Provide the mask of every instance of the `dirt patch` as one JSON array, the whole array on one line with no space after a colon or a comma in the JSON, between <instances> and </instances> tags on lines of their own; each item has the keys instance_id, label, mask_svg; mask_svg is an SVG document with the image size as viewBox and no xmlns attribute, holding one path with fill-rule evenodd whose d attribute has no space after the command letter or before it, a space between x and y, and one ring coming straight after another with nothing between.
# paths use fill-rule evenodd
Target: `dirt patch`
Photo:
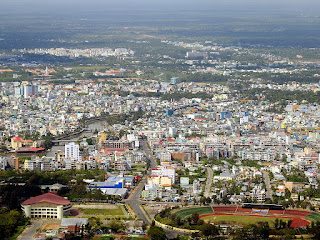
<instances>
[{"instance_id":1,"label":"dirt patch","mask_svg":"<svg viewBox=\"0 0 320 240\"><path fill-rule=\"evenodd\" d=\"M44 231L54 229L59 229L60 225L60 223L47 223L49 224L45 224L43 227L43 229Z\"/></svg>"}]
</instances>

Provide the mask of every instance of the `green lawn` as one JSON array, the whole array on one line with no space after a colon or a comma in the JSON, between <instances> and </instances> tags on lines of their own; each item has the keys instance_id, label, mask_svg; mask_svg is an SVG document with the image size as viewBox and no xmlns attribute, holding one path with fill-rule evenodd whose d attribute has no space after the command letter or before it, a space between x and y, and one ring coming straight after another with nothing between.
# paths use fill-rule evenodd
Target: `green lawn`
<instances>
[{"instance_id":1,"label":"green lawn","mask_svg":"<svg viewBox=\"0 0 320 240\"><path fill-rule=\"evenodd\" d=\"M120 206L116 209L87 209L79 208L80 211L85 215L107 215L111 216L118 215L124 215L124 213Z\"/></svg>"},{"instance_id":2,"label":"green lawn","mask_svg":"<svg viewBox=\"0 0 320 240\"><path fill-rule=\"evenodd\" d=\"M197 207L199 208L194 208L186 209L179 211L175 213L176 215L181 217L183 219L195 212L198 212L199 215L205 214L209 214L214 212L213 211L211 207Z\"/></svg>"},{"instance_id":3,"label":"green lawn","mask_svg":"<svg viewBox=\"0 0 320 240\"><path fill-rule=\"evenodd\" d=\"M276 218L266 217L245 216L244 216L236 215L214 215L201 218L206 221L209 221L213 223L218 223L223 224L230 223L242 225L252 224L256 224L258 222L268 222L270 226L274 226L274 223ZM288 221L288 219L283 219L284 221Z\"/></svg>"},{"instance_id":4,"label":"green lawn","mask_svg":"<svg viewBox=\"0 0 320 240\"><path fill-rule=\"evenodd\" d=\"M147 166L143 165L132 165L131 168L137 168L135 169L141 168L139 169L144 168Z\"/></svg>"},{"instance_id":5,"label":"green lawn","mask_svg":"<svg viewBox=\"0 0 320 240\"><path fill-rule=\"evenodd\" d=\"M99 71L107 69L107 66L73 66L71 67L73 70L84 71Z\"/></svg>"},{"instance_id":6,"label":"green lawn","mask_svg":"<svg viewBox=\"0 0 320 240\"><path fill-rule=\"evenodd\" d=\"M320 221L320 214L316 213L312 213L308 215L307 218L311 220L318 221Z\"/></svg>"}]
</instances>

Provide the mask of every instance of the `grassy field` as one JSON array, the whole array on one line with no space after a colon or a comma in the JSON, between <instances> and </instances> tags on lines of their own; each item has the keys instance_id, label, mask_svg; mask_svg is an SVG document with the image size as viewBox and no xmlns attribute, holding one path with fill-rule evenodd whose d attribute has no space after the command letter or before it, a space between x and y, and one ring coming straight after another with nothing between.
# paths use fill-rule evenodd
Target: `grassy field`
<instances>
[{"instance_id":1,"label":"grassy field","mask_svg":"<svg viewBox=\"0 0 320 240\"><path fill-rule=\"evenodd\" d=\"M107 66L73 66L71 67L73 70L84 71L98 71L107 69Z\"/></svg>"},{"instance_id":2,"label":"grassy field","mask_svg":"<svg viewBox=\"0 0 320 240\"><path fill-rule=\"evenodd\" d=\"M197 208L194 208L186 209L179 211L175 213L178 217L179 216L183 219L195 212L198 212L199 215L213 213L212 208L210 207L201 207Z\"/></svg>"},{"instance_id":3,"label":"grassy field","mask_svg":"<svg viewBox=\"0 0 320 240\"><path fill-rule=\"evenodd\" d=\"M320 221L320 214L316 213L312 213L308 215L307 218L308 219L316 221Z\"/></svg>"},{"instance_id":4,"label":"grassy field","mask_svg":"<svg viewBox=\"0 0 320 240\"><path fill-rule=\"evenodd\" d=\"M79 208L80 211L85 215L108 215L106 216L124 215L123 211L120 206L116 209L87 209Z\"/></svg>"},{"instance_id":5,"label":"grassy field","mask_svg":"<svg viewBox=\"0 0 320 240\"><path fill-rule=\"evenodd\" d=\"M242 225L251 224L255 224L258 222L268 222L270 226L273 226L276 218L266 217L245 216L235 215L212 215L214 216L209 216L201 218L202 219L205 221L209 221L213 223L230 223ZM283 219L284 221L288 221L288 219Z\"/></svg>"},{"instance_id":6,"label":"grassy field","mask_svg":"<svg viewBox=\"0 0 320 240\"><path fill-rule=\"evenodd\" d=\"M131 168L141 169L147 167L144 165L132 165Z\"/></svg>"}]
</instances>

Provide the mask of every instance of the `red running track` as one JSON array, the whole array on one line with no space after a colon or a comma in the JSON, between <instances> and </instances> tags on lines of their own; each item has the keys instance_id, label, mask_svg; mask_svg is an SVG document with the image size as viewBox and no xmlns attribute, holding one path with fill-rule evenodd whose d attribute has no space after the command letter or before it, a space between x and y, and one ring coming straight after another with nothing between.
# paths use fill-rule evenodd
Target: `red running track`
<instances>
[{"instance_id":1,"label":"red running track","mask_svg":"<svg viewBox=\"0 0 320 240\"><path fill-rule=\"evenodd\" d=\"M288 215L301 216L305 217L309 215L311 213L309 212L300 210L296 210L288 209L289 210L285 210L285 214Z\"/></svg>"}]
</instances>

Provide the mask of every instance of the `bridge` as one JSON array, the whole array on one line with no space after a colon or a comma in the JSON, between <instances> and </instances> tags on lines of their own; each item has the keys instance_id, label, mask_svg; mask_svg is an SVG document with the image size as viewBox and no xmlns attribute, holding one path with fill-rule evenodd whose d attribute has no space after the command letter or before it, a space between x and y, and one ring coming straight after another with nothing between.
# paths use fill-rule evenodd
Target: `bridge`
<instances>
[{"instance_id":1,"label":"bridge","mask_svg":"<svg viewBox=\"0 0 320 240\"><path fill-rule=\"evenodd\" d=\"M66 144L66 143L75 142L75 140L73 139L65 139L68 138L73 137L73 138L85 132L89 132L89 133L93 132L93 130L86 128L83 129L77 132L67 134L63 136L61 136L52 141L53 145L55 145L62 146Z\"/></svg>"},{"instance_id":2,"label":"bridge","mask_svg":"<svg viewBox=\"0 0 320 240\"><path fill-rule=\"evenodd\" d=\"M63 146L68 143L74 142L76 141L71 139L69 140L54 140L52 141L53 145L59 146Z\"/></svg>"}]
</instances>

